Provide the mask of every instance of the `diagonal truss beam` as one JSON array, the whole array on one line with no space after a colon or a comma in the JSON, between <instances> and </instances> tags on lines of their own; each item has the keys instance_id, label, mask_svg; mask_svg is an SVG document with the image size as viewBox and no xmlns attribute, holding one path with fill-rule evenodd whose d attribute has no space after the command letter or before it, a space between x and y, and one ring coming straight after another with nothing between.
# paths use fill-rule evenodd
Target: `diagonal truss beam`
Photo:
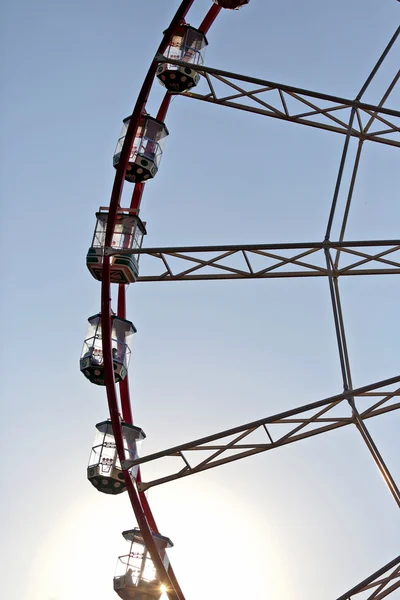
<instances>
[{"instance_id":1,"label":"diagonal truss beam","mask_svg":"<svg viewBox=\"0 0 400 600\"><path fill-rule=\"evenodd\" d=\"M199 65L191 65L191 68L203 76L203 80L209 89L203 94L186 91L182 96L224 106L339 133L347 135L350 112L355 109L355 118L351 128L350 135L361 140L368 140L394 146L400 147L400 111L382 105L399 80L400 72L396 74L383 96L384 101L377 105L362 102L357 99L353 100L261 79ZM186 62L168 59L162 55L157 55L156 60L160 63L167 63L186 67Z\"/></svg>"},{"instance_id":2,"label":"diagonal truss beam","mask_svg":"<svg viewBox=\"0 0 400 600\"><path fill-rule=\"evenodd\" d=\"M400 274L400 240L371 240L363 241L333 242L335 241L273 244L254 244L211 246L144 248L132 250L115 250L106 247L106 255L123 254L145 255L152 259L154 274L139 275L138 282L231 279L260 279L282 277L334 277L358 275ZM329 271L325 262L324 251L330 249L341 253L341 266L334 265ZM151 266L149 260L146 268Z\"/></svg>"},{"instance_id":3,"label":"diagonal truss beam","mask_svg":"<svg viewBox=\"0 0 400 600\"><path fill-rule=\"evenodd\" d=\"M194 474L294 442L355 423L354 417L347 402L343 402L351 397L358 401L358 416L362 420L371 418L400 409L400 402L395 401L400 395L400 388L394 385L400 381L400 376L394 377L312 403L183 444L131 461L123 461L123 468L127 469L135 465L151 462L168 457L179 457L181 466L165 476L151 481L138 483L140 492L154 486ZM193 462L192 455L188 460L187 453L196 452ZM253 441L252 436L256 433L261 440ZM196 457L203 455L207 455L194 464ZM339 404L341 413L337 415ZM392 386L390 390L382 389Z\"/></svg>"},{"instance_id":4,"label":"diagonal truss beam","mask_svg":"<svg viewBox=\"0 0 400 600\"><path fill-rule=\"evenodd\" d=\"M364 580L347 592L336 599L339 600L356 600L356 596L363 594L362 599L360 596L360 600L382 600L394 591L400 588L400 555L393 560Z\"/></svg>"}]
</instances>

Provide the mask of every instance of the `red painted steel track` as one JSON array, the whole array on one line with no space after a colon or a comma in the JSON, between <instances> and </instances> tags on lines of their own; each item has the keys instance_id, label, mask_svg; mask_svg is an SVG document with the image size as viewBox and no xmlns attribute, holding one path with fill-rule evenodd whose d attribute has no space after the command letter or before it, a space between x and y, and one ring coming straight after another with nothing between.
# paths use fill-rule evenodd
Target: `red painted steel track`
<instances>
[{"instance_id":1,"label":"red painted steel track","mask_svg":"<svg viewBox=\"0 0 400 600\"><path fill-rule=\"evenodd\" d=\"M133 419L130 397L128 376L119 384L121 407L120 411L114 380L111 343L111 297L110 274L110 256L104 255L101 291L101 315L103 354L107 397L118 456L121 461L125 459L121 426L120 412L125 423L133 424ZM185 600L171 565L165 568L151 533L158 533L157 526L147 499L143 492L138 492L127 471L124 471L125 482L132 507L146 547L154 564L161 582L166 588L170 600ZM105 248L110 247L123 187L129 157L141 115L145 112L146 103L155 78L158 63L153 59L138 96L128 127L115 176L110 202L105 241ZM165 33L155 55L164 53L175 30L184 19L195 0L183 0ZM222 9L214 4L207 13L199 28L206 33ZM144 187L144 183L135 184L132 196L130 208L139 211ZM126 319L126 295L125 285L119 285L117 315ZM167 92L159 108L157 119L164 120L168 110L171 94ZM140 470L136 479L140 483Z\"/></svg>"}]
</instances>

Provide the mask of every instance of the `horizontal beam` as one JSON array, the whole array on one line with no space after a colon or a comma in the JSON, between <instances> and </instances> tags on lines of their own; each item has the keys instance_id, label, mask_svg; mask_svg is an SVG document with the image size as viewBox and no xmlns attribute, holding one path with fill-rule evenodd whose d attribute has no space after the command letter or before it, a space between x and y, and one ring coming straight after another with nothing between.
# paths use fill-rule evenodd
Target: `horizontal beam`
<instances>
[{"instance_id":1,"label":"horizontal beam","mask_svg":"<svg viewBox=\"0 0 400 600\"><path fill-rule=\"evenodd\" d=\"M329 240L309 242L262 243L244 244L208 245L186 246L173 246L114 250L112 247L106 248L105 255L126 254L138 254L159 253L164 252L168 253L177 252L224 252L230 250L246 250L250 251L261 250L279 250L306 249L310 248L317 249L337 249L357 247L396 246L400 246L400 239L376 239L374 240L329 241Z\"/></svg>"},{"instance_id":2,"label":"horizontal beam","mask_svg":"<svg viewBox=\"0 0 400 600\"><path fill-rule=\"evenodd\" d=\"M274 90L278 88L285 91L299 94L317 99L334 102L347 105L356 108L361 107L366 110L370 110L373 112L400 117L400 111L397 110L362 102L358 100L353 100L338 96L314 91L299 87L282 84L268 80L261 79L201 65L191 64L191 69L201 74L208 74L226 77L231 79L264 86ZM183 61L174 60L159 54L156 57L157 62L177 65L187 67L187 63Z\"/></svg>"},{"instance_id":3,"label":"horizontal beam","mask_svg":"<svg viewBox=\"0 0 400 600\"><path fill-rule=\"evenodd\" d=\"M331 272L334 277L360 275L400 274L400 240L360 240L341 242L307 242L272 244L244 244L238 245L188 246L145 248L130 250L106 248L104 252L108 255L134 254L148 256L152 261L155 273L142 274L138 277L138 282L231 279L258 279L282 277L328 277L329 273L326 264L324 253L326 249L340 251L340 264L335 265ZM150 260L145 265L146 269L150 269Z\"/></svg>"},{"instance_id":4,"label":"horizontal beam","mask_svg":"<svg viewBox=\"0 0 400 600\"><path fill-rule=\"evenodd\" d=\"M350 135L357 138L400 147L400 111L379 105L374 105L356 100L279 83L204 66L191 64L190 67L201 75L208 88L207 93L201 94L189 91L180 95L186 97L241 110L347 135L350 110L355 109L356 117L350 131ZM167 58L158 54L155 59L161 63L167 63L179 66L188 66L185 62ZM385 100L398 81L398 73L384 95ZM372 124L378 127L373 131Z\"/></svg>"},{"instance_id":5,"label":"horizontal beam","mask_svg":"<svg viewBox=\"0 0 400 600\"><path fill-rule=\"evenodd\" d=\"M139 483L140 491L142 491L159 484L174 480L284 445L354 423L354 417L350 414L339 417L328 413L345 399L358 398L363 405L360 416L363 420L400 409L400 402L394 403L393 399L400 396L400 389L382 390L378 400L376 394L370 397L368 393L400 382L400 375L395 377L305 405L255 421L170 448L123 464L123 469L168 457L178 457L182 459L185 467L153 481ZM183 453L190 451L212 453L203 461L193 466ZM254 432L267 436L265 443L253 443L250 439ZM278 435L273 438L268 428L272 426ZM348 404L344 402L343 409L349 409ZM224 440L234 436L233 440L228 441Z\"/></svg>"}]
</instances>

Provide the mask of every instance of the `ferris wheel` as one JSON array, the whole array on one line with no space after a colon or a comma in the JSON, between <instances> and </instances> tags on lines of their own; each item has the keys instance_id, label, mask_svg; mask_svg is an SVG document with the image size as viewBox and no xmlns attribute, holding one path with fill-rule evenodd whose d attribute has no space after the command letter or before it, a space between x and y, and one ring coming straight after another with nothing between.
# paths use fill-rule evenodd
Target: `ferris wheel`
<instances>
[{"instance_id":1,"label":"ferris wheel","mask_svg":"<svg viewBox=\"0 0 400 600\"><path fill-rule=\"evenodd\" d=\"M143 83L131 115L124 120L113 158L116 173L109 206L99 208L94 234L86 259L88 270L101 284L101 312L91 316L80 359L80 371L93 384L105 387L111 417L96 424L96 437L89 460L87 478L99 492L111 495L127 492L138 526L122 532L128 549L118 560L118 569L114 579L114 590L123 599L157 600L164 591L170 600L184 600L185 596L169 560L167 550L172 547L173 532L159 531L146 494L150 488L193 475L324 433L348 427L361 437L396 504L400 509L400 490L369 428L369 421L399 409L400 375L395 373L391 377L359 386L353 379L340 288L342 278L400 274L400 239L347 239L347 227L362 151L368 144L383 145L395 152L400 145L400 111L386 105L400 77L398 72L384 91L378 104L365 103L364 96L400 35L400 27L396 30L355 98L351 99L226 71L204 65L204 51L209 43L207 35L216 18L224 18L224 10L245 9L251 0L215 0L199 25L189 24L190 11L196 0L183 0L164 33ZM135 324L127 318L126 295L128 286L145 282L236 280L266 279L279 281L293 278L319 278L326 282L336 341L342 387L327 397L143 456L138 451L146 433L133 420L128 375ZM178 96L251 114L334 133L342 137L343 145L326 228L320 235L320 241L164 247L145 247L146 224L140 216L142 198L147 182L157 177L169 133L166 118L172 100ZM400 554L345 592L335 600L382 599L400 589ZM143 482L139 465L160 462L169 457L179 460L177 469L166 469L160 477ZM146 106L155 79L167 90L157 113L149 115ZM141 265L145 256L157 266L152 274L142 272ZM130 206L122 206L122 191L125 185L131 189ZM349 151L351 140L357 140L357 151L353 157ZM345 197L343 211L339 214L339 197ZM251 149L242 160L251 164ZM117 292L116 304L112 307L112 292Z\"/></svg>"}]
</instances>

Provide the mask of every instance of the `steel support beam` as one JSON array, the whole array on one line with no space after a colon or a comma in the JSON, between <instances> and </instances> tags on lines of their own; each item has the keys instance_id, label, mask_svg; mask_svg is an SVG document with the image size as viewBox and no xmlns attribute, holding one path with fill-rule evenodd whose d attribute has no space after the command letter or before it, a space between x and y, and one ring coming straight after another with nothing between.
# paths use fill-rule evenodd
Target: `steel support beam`
<instances>
[{"instance_id":1,"label":"steel support beam","mask_svg":"<svg viewBox=\"0 0 400 600\"><path fill-rule=\"evenodd\" d=\"M179 457L184 463L183 467L165 476L149 482L141 482L138 487L142 491L154 486L184 477L294 442L355 423L354 416L345 400L357 397L363 405L358 415L360 419L367 419L400 409L400 402L394 402L400 395L400 387L389 390L383 389L400 382L400 376L375 383L271 416L177 446L131 461L123 461L123 468L127 469L135 465L151 462L167 457ZM190 451L207 453L206 458L192 465L185 454ZM250 438L254 434L266 436L265 441L260 443L259 438L255 443ZM333 411L340 403L343 408L343 414L339 416Z\"/></svg>"},{"instance_id":2,"label":"steel support beam","mask_svg":"<svg viewBox=\"0 0 400 600\"><path fill-rule=\"evenodd\" d=\"M394 146L400 147L400 111L382 106L362 102L359 98L351 99L288 85L199 65L191 65L191 68L199 73L207 84L208 90L203 94L192 92L185 92L181 96L224 106L342 134L347 134L349 129L348 124L350 112L354 110L354 119L349 134L361 140L368 140ZM187 67L185 62L170 59L158 54L155 59L160 63L167 63ZM395 86L400 76L400 71L395 76L384 95L385 99Z\"/></svg>"},{"instance_id":3,"label":"steel support beam","mask_svg":"<svg viewBox=\"0 0 400 600\"><path fill-rule=\"evenodd\" d=\"M367 596L362 596L366 600L382 600L392 593L395 590L400 588L400 555L354 587L344 594L337 598L337 600L353 600L359 594L371 593Z\"/></svg>"},{"instance_id":4,"label":"steel support beam","mask_svg":"<svg viewBox=\"0 0 400 600\"><path fill-rule=\"evenodd\" d=\"M269 244L249 244L235 245L159 247L115 251L111 248L106 248L105 255L122 254L133 254L144 255L151 258L155 273L138 276L138 282L232 279L260 279L282 277L329 277L330 273L336 278L343 276L391 274L400 274L400 240L369 240L367 241L334 241ZM340 251L340 265L335 263L329 272L325 262L324 251L329 250ZM150 261L146 262L146 269L150 268Z\"/></svg>"}]
</instances>

